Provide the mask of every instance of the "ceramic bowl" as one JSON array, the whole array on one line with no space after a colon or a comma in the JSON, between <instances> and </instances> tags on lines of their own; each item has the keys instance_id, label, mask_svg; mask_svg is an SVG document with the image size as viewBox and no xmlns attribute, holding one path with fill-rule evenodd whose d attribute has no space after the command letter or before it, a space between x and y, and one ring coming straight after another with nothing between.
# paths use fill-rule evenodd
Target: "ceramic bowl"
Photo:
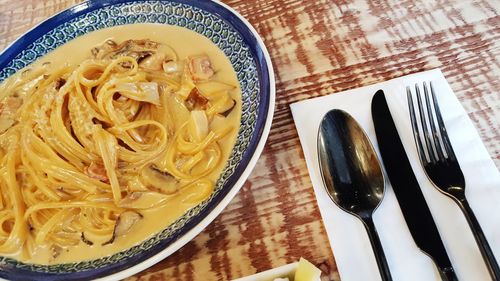
<instances>
[{"instance_id":1,"label":"ceramic bowl","mask_svg":"<svg viewBox=\"0 0 500 281\"><path fill-rule=\"evenodd\" d=\"M57 47L81 35L104 28L120 25L139 23L155 23L185 27L207 37L225 53L237 74L242 92L242 112L240 128L235 146L211 197L186 213L170 226L135 246L110 256L81 262L50 265L40 265L23 263L7 257L0 257L0 277L17 280L85 280L99 278L112 280L124 278L147 268L172 254L204 229L225 207L239 190L249 175L261 153L269 131L273 113L275 94L273 69L266 49L258 34L246 20L231 8L217 1L196 1L180 0L148 1L106 0L85 2L64 11L46 20L23 35L0 54L0 83L16 72Z\"/></svg>"}]
</instances>

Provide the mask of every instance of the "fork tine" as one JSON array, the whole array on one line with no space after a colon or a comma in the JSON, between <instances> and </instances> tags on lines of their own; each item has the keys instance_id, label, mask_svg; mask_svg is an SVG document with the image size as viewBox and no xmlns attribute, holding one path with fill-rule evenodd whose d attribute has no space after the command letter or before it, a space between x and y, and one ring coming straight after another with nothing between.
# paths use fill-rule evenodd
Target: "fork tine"
<instances>
[{"instance_id":1,"label":"fork tine","mask_svg":"<svg viewBox=\"0 0 500 281\"><path fill-rule=\"evenodd\" d=\"M440 110L439 105L436 98L434 89L433 84L434 83L430 82L431 94L432 98L437 121L438 123L440 134L443 142L444 148L445 151L448 156L449 160L456 161L456 157L452 148L450 140L449 140L445 125L444 124Z\"/></svg>"},{"instance_id":2,"label":"fork tine","mask_svg":"<svg viewBox=\"0 0 500 281\"><path fill-rule=\"evenodd\" d=\"M419 131L413 102L411 90L409 86L406 87L408 104L409 106L410 116L414 138L416 142L417 148L420 158L424 163L428 163L427 158L423 149L423 144L422 144Z\"/></svg>"},{"instance_id":3,"label":"fork tine","mask_svg":"<svg viewBox=\"0 0 500 281\"><path fill-rule=\"evenodd\" d=\"M437 155L437 160L444 160L445 158L442 147L439 140L439 135L436 129L435 121L433 112L430 101L428 88L426 82L423 82L424 93L428 118L431 129L431 132L432 138L434 142L434 147L436 151Z\"/></svg>"},{"instance_id":4,"label":"fork tine","mask_svg":"<svg viewBox=\"0 0 500 281\"><path fill-rule=\"evenodd\" d=\"M417 98L417 102L419 110L421 124L422 126L423 134L430 162L435 163L436 161L436 157L435 155L432 147L430 133L427 124L426 116L424 112L424 109L420 92L418 84L416 82L415 87Z\"/></svg>"}]
</instances>

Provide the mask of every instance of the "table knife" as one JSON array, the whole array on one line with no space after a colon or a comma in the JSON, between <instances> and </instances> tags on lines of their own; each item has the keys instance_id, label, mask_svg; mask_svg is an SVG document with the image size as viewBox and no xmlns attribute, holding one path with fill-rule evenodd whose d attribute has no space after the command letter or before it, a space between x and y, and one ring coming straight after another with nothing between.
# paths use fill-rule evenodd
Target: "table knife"
<instances>
[{"instance_id":1,"label":"table knife","mask_svg":"<svg viewBox=\"0 0 500 281\"><path fill-rule=\"evenodd\" d=\"M371 106L372 114L379 150L381 154L383 164L411 234L416 244L420 250L432 258L439 270L442 279L446 281L458 280L444 246L432 216L413 171L389 110L383 90L379 90L373 97Z\"/></svg>"}]
</instances>

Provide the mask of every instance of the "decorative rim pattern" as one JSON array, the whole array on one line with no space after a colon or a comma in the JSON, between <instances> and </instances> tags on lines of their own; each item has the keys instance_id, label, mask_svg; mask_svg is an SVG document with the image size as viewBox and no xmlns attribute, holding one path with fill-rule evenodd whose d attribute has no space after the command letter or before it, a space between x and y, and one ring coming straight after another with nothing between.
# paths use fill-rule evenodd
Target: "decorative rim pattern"
<instances>
[{"instance_id":1,"label":"decorative rim pattern","mask_svg":"<svg viewBox=\"0 0 500 281\"><path fill-rule=\"evenodd\" d=\"M215 190L210 198L188 212L170 226L138 245L107 257L83 262L52 265L47 266L23 263L7 257L0 257L0 276L11 279L49 279L53 280L86 279L112 274L127 268L127 265L139 263L157 254L199 223L205 215L211 212L230 190L247 166L261 137L269 109L270 75L263 52L259 47L253 34L243 22L222 6L210 1L202 1L194 3L183 0L157 1L112 0L105 2L86 2L65 11L46 21L22 37L0 55L0 82L16 72L57 47L81 35L100 29L120 25L136 23L156 23L181 26L194 31L207 37L225 53L236 71L242 93L242 114L240 128L235 145L228 162L216 184Z\"/></svg>"}]
</instances>

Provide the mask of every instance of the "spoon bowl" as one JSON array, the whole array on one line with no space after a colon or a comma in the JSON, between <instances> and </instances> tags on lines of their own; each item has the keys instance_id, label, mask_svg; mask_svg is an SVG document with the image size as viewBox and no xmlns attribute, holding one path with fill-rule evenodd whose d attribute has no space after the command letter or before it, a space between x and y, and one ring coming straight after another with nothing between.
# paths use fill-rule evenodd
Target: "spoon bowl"
<instances>
[{"instance_id":1,"label":"spoon bowl","mask_svg":"<svg viewBox=\"0 0 500 281\"><path fill-rule=\"evenodd\" d=\"M320 170L326 190L333 202L343 210L357 217L363 221L372 245L379 270L381 274L382 280L392 280L384 252L372 219L373 213L380 204L383 198L385 186L385 182L379 161L373 147L366 134L352 116L344 111L337 109L333 109L324 116L319 127L318 138L318 153Z\"/></svg>"},{"instance_id":2,"label":"spoon bowl","mask_svg":"<svg viewBox=\"0 0 500 281\"><path fill-rule=\"evenodd\" d=\"M318 150L320 162L320 166L327 191L333 201L343 210L361 218L373 212L378 206L382 200L384 192L384 179L378 159L370 142L364 132L353 118L347 113L341 110L334 109L326 114L321 123L318 138Z\"/></svg>"}]
</instances>

